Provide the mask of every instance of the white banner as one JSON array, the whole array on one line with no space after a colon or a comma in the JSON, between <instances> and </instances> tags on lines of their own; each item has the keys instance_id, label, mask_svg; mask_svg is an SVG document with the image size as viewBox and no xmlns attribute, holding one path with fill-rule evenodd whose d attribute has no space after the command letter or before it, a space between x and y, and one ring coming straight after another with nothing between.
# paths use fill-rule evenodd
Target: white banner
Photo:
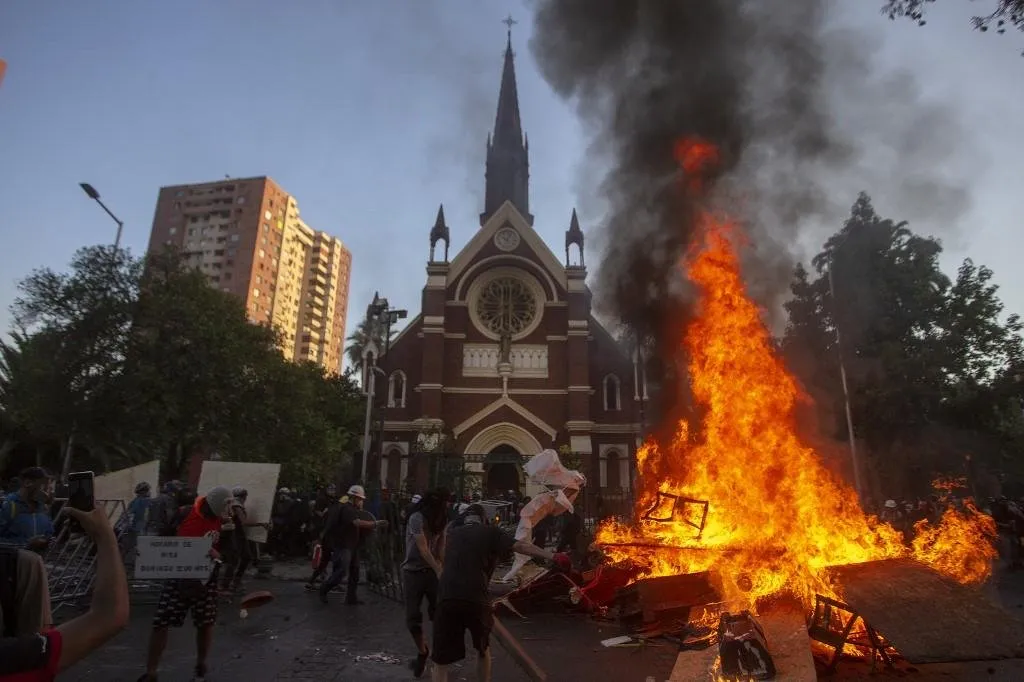
<instances>
[{"instance_id":1,"label":"white banner","mask_svg":"<svg viewBox=\"0 0 1024 682\"><path fill-rule=\"evenodd\" d=\"M230 489L240 485L248 491L248 498L246 503L247 519L249 523L266 523L270 521L270 514L275 497L281 465L277 463L258 463L215 461L205 461L202 467L198 491L201 496L212 487L222 485ZM251 527L246 529L246 535L250 540L260 543L265 543L267 539L267 530L261 527Z\"/></svg>"},{"instance_id":2,"label":"white banner","mask_svg":"<svg viewBox=\"0 0 1024 682\"><path fill-rule=\"evenodd\" d=\"M207 537L195 538L191 537L138 536L138 555L135 566L135 578L142 580L193 579L208 580L212 570L213 563L209 556L213 538Z\"/></svg>"}]
</instances>

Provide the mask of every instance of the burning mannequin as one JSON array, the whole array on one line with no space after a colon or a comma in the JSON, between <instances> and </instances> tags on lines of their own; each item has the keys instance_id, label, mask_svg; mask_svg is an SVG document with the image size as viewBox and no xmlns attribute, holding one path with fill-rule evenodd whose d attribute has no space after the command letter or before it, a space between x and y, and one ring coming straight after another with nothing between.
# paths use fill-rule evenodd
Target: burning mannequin
<instances>
[{"instance_id":1,"label":"burning mannequin","mask_svg":"<svg viewBox=\"0 0 1024 682\"><path fill-rule=\"evenodd\" d=\"M585 477L577 471L565 468L560 462L556 452L550 449L543 451L531 459L523 468L534 484L546 486L548 490L535 496L520 512L520 519L515 536L517 541L528 542L532 541L534 527L547 517L574 511L574 503L581 489L586 483ZM503 583L512 581L529 560L528 556L517 553L512 567L502 579Z\"/></svg>"}]
</instances>

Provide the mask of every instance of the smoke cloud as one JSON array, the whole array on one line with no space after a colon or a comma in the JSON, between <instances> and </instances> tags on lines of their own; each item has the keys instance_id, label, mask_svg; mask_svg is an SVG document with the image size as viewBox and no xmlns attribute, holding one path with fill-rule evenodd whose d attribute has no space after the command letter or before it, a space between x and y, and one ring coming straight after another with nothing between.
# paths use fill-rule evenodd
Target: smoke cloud
<instances>
[{"instance_id":1,"label":"smoke cloud","mask_svg":"<svg viewBox=\"0 0 1024 682\"><path fill-rule=\"evenodd\" d=\"M755 298L772 314L786 295L801 238L816 230L819 238L839 228L859 190L885 196L898 218L955 220L969 207L966 177L942 175L963 136L959 122L946 108L925 101L911 75L883 72L871 61L878 42L848 29L836 28L829 14L837 5L817 0L537 0L531 49L545 79L561 97L574 102L591 139L584 174L593 176L595 166L606 169L595 195L603 205L590 213L605 216L598 228L604 250L594 286L601 312L664 344L658 353L665 361L677 354L679 326L688 315L690 296L677 265L694 235L697 196L679 191L679 168L673 156L674 143L683 138L699 137L720 147L721 161L706 178L707 194L745 226L751 244L744 255L745 278Z\"/></svg>"}]
</instances>

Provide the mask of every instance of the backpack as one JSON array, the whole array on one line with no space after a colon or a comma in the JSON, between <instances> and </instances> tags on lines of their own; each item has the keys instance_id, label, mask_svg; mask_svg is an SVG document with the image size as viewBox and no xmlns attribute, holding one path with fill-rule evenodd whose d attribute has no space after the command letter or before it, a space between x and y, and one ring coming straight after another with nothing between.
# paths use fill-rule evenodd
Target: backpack
<instances>
[{"instance_id":1,"label":"backpack","mask_svg":"<svg viewBox=\"0 0 1024 682\"><path fill-rule=\"evenodd\" d=\"M17 603L16 599L18 579L18 549L3 547L0 550L0 611L2 611L2 637L7 638L16 636L17 626Z\"/></svg>"}]
</instances>

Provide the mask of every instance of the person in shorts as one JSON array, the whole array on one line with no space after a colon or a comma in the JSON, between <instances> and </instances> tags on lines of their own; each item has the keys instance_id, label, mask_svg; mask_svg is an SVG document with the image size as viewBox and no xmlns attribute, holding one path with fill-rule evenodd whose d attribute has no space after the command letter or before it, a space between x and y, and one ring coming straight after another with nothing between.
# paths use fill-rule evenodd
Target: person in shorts
<instances>
[{"instance_id":1,"label":"person in shorts","mask_svg":"<svg viewBox=\"0 0 1024 682\"><path fill-rule=\"evenodd\" d=\"M433 624L432 682L448 682L449 666L465 658L465 632L469 631L473 647L477 652L476 668L477 680L487 682L491 681L491 658L489 644L490 633L493 626L493 613L488 589L493 572L499 560L510 552L516 552L551 562L554 558L553 553L527 542L518 541L511 535L488 523L486 512L481 504L471 504L447 531L443 566L438 585L439 601Z\"/></svg>"},{"instance_id":2,"label":"person in shorts","mask_svg":"<svg viewBox=\"0 0 1024 682\"><path fill-rule=\"evenodd\" d=\"M219 596L215 575L209 580L175 580L167 582L161 593L154 618L148 648L146 672L139 678L139 682L155 682L160 660L167 644L170 627L182 627L189 612L197 632L197 655L193 682L203 682L207 672L206 660L212 643L213 629L217 617ZM233 502L231 491L224 486L216 486L208 491L206 495L198 498L188 514L177 529L177 537L212 537L216 547L224 518L228 513ZM219 554L216 549L211 549L211 559L218 560Z\"/></svg>"},{"instance_id":3,"label":"person in shorts","mask_svg":"<svg viewBox=\"0 0 1024 682\"><path fill-rule=\"evenodd\" d=\"M417 648L417 656L410 665L415 678L422 677L429 657L429 650L423 630L422 601L426 599L428 617L433 620L436 610L438 577L442 571L441 563L444 552L444 532L447 524L446 495L442 497L437 491L430 491L413 509L407 520L405 535L405 554L402 566L403 586L406 614L406 625Z\"/></svg>"}]
</instances>

